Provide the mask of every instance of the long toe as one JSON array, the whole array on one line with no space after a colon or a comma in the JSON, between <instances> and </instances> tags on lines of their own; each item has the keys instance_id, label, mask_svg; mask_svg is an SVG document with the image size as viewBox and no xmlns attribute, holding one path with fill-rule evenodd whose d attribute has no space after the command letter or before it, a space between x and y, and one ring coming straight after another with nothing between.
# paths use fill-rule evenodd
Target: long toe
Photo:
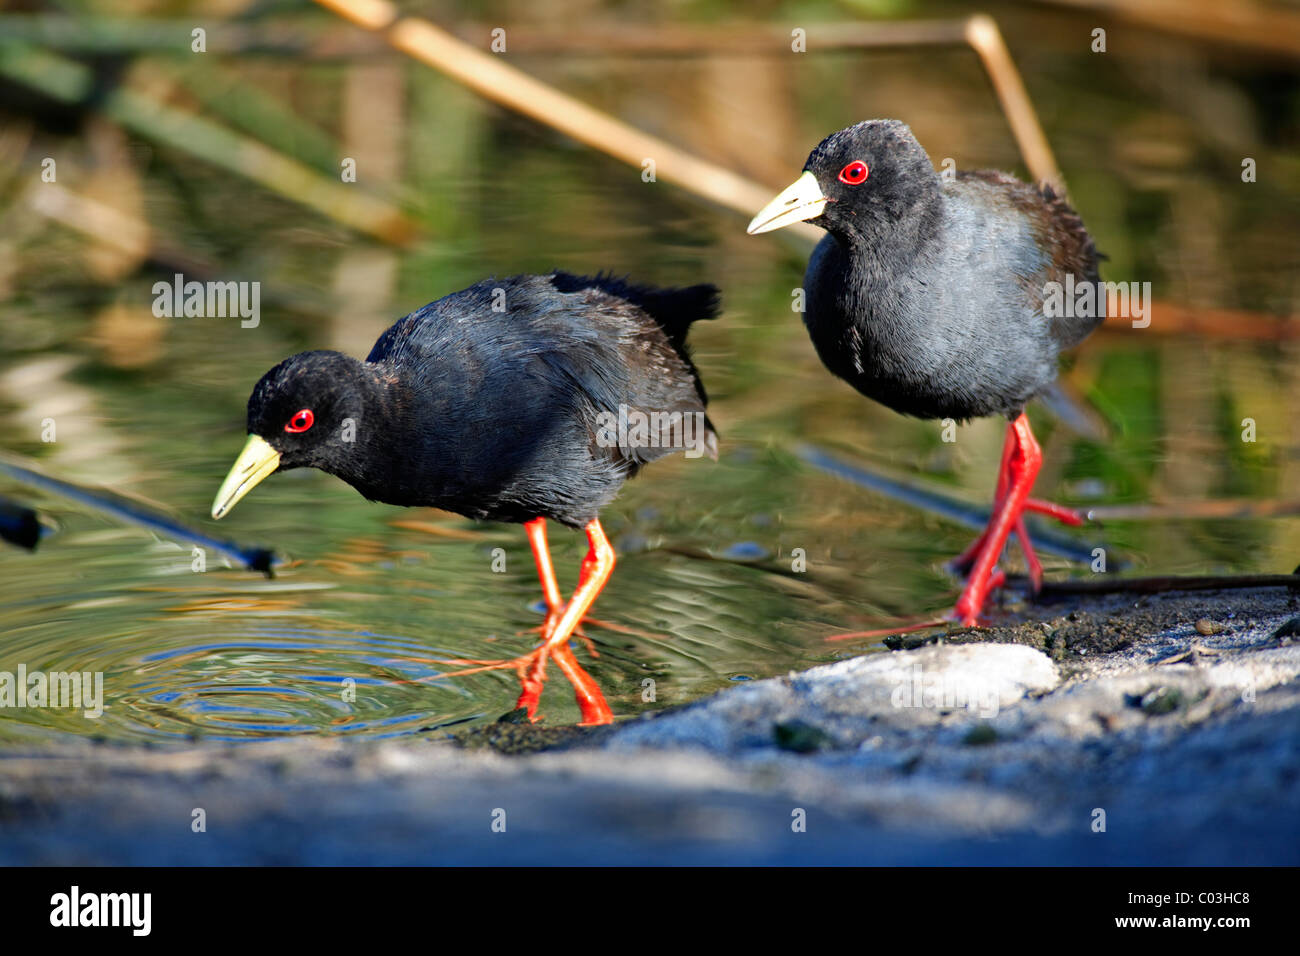
<instances>
[{"instance_id":1,"label":"long toe","mask_svg":"<svg viewBox=\"0 0 1300 956\"><path fill-rule=\"evenodd\" d=\"M1034 498L1027 498L1023 507L1023 511L1038 513L1054 519L1069 526L1078 527L1091 520L1086 512Z\"/></svg>"}]
</instances>

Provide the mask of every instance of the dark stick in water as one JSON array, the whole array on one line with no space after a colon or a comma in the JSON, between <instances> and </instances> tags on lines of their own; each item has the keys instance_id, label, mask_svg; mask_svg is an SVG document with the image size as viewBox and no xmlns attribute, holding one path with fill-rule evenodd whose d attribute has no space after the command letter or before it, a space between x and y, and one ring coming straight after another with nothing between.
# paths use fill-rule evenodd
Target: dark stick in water
<instances>
[{"instance_id":1,"label":"dark stick in water","mask_svg":"<svg viewBox=\"0 0 1300 956\"><path fill-rule=\"evenodd\" d=\"M166 537L190 543L219 554L251 570L260 571L269 578L273 576L272 569L275 559L273 551L263 548L249 548L227 540L217 539L182 525L165 515L108 491L90 489L46 475L8 461L0 460L0 473L30 486L49 491L126 522L152 530Z\"/></svg>"},{"instance_id":2,"label":"dark stick in water","mask_svg":"<svg viewBox=\"0 0 1300 956\"><path fill-rule=\"evenodd\" d=\"M989 516L989 510L966 502L914 481L903 481L870 469L864 465L847 463L812 445L800 444L794 450L805 463L902 502L973 528L982 528ZM1067 537L1049 532L1030 524L1032 540L1041 550L1079 563L1091 563L1094 558L1091 545L1082 545ZM1108 560L1112 567L1123 568L1128 564L1111 556Z\"/></svg>"},{"instance_id":3,"label":"dark stick in water","mask_svg":"<svg viewBox=\"0 0 1300 956\"><path fill-rule=\"evenodd\" d=\"M1225 590L1270 587L1285 587L1300 591L1300 573L1286 574L1210 575L1206 576L1161 576L1134 578L1071 580L1045 582L1038 596L1040 602L1057 597L1114 593L1131 593L1156 594L1176 591ZM1019 576L1008 577L1007 585L1027 585L1027 579Z\"/></svg>"}]
</instances>

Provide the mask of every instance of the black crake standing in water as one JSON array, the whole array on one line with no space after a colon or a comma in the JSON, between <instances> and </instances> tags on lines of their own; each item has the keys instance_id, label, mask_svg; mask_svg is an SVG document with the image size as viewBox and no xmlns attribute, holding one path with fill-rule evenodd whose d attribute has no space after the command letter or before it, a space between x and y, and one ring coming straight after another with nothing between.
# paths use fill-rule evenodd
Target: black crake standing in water
<instances>
[{"instance_id":1,"label":"black crake standing in water","mask_svg":"<svg viewBox=\"0 0 1300 956\"><path fill-rule=\"evenodd\" d=\"M905 415L961 420L1000 413L1010 419L992 516L985 532L954 564L971 573L954 613L963 624L974 625L988 594L1004 577L995 567L1011 531L1018 533L1036 589L1043 572L1024 528L1023 511L1040 511L1072 524L1082 523L1076 512L1028 498L1043 458L1022 409L1056 378L1059 351L1079 343L1101 322L1102 308L1089 317L1046 317L1043 309L1048 283L1096 283L1099 255L1077 214L1047 187L1035 187L994 171L959 172L950 182L941 178L908 127L897 120L872 120L830 135L810 153L802 176L754 217L747 231L754 235L804 220L828 230L810 258L805 278L805 325L824 365L864 394Z\"/></svg>"},{"instance_id":2,"label":"black crake standing in water","mask_svg":"<svg viewBox=\"0 0 1300 956\"><path fill-rule=\"evenodd\" d=\"M524 682L518 705L535 717L549 656L573 683L584 724L609 723L613 716L598 686L577 663L568 641L606 582L615 558L597 517L600 510L643 464L681 449L716 458L716 436L704 413L706 395L684 345L690 323L716 315L718 292L712 285L665 289L558 273L486 281L438 300L398 321L379 338L365 362L331 351L300 352L271 369L256 385L248 402L248 442L215 498L212 513L218 519L265 477L278 469L312 466L341 478L372 500L398 505L438 507L474 518L525 524L549 611L540 648L515 661ZM567 604L561 599L546 543L547 518L586 531L590 546L574 596Z\"/></svg>"}]
</instances>

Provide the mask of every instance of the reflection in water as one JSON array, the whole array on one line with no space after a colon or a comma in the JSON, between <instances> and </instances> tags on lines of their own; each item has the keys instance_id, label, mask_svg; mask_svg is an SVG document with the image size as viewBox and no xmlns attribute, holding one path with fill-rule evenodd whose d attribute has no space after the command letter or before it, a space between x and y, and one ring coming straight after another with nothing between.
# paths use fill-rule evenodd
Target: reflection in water
<instances>
[{"instance_id":1,"label":"reflection in water","mask_svg":"<svg viewBox=\"0 0 1300 956\"><path fill-rule=\"evenodd\" d=\"M291 557L273 581L215 561L204 573L193 572L190 550L49 499L42 511L62 528L33 555L7 551L1 669L102 671L108 707L97 721L56 709L11 711L0 724L0 740L20 741L61 732L118 739L200 737L227 740L316 732L375 735L408 734L475 720L493 720L511 709L518 687L508 669L441 680L451 658L511 657L532 647L541 618L530 555L513 528L471 523L454 516L371 505L325 475L274 476L241 518L242 529ZM769 437L758 443L740 435L730 440L719 463L667 461L630 485L608 516L621 571L594 611L610 628L587 624L599 658L576 646L620 717L689 700L740 680L766 676L865 649L826 644L826 635L944 610L956 585L939 568L971 535L959 524L897 503L804 463ZM1230 570L1271 570L1292 558L1270 524L1254 521L1110 524L1103 534L1149 569L1182 573L1223 567L1201 540L1236 543ZM573 582L584 549L579 535L559 532L552 537L561 585ZM557 674L543 698L542 712L552 724L578 719L570 690ZM949 478L980 474L983 455L997 455L998 435L976 436ZM226 450L216 446L200 455L195 471L218 476ZM979 503L988 490L957 480L952 494ZM208 485L176 476L201 509ZM896 469L927 454L918 446L890 461ZM1070 573L1074 564L1049 560L1048 574ZM504 574L492 571L497 547L507 554ZM1175 533L1191 547L1160 551ZM654 680L654 702L642 700L645 678ZM898 432L925 426L898 420Z\"/></svg>"}]
</instances>

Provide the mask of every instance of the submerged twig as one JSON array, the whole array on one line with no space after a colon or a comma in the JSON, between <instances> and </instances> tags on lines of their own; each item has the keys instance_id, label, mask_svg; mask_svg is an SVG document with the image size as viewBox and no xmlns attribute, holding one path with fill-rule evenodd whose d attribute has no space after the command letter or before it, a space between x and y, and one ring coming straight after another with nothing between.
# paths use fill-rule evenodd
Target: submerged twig
<instances>
[{"instance_id":1,"label":"submerged twig","mask_svg":"<svg viewBox=\"0 0 1300 956\"><path fill-rule=\"evenodd\" d=\"M1090 514L1099 520L1148 521L1217 519L1226 520L1260 519L1300 514L1300 499L1210 499L1181 502L1095 506L1090 509Z\"/></svg>"},{"instance_id":2,"label":"submerged twig","mask_svg":"<svg viewBox=\"0 0 1300 956\"><path fill-rule=\"evenodd\" d=\"M915 480L900 480L860 464L849 464L812 445L800 444L794 450L801 459L817 468L910 505L978 530L983 530L990 518L990 510L964 501ZM1029 527L1033 544L1040 550L1080 563L1089 563L1094 560L1093 550L1097 545L1080 544L1072 539L1045 530L1030 520ZM1123 568L1127 563L1111 555L1108 560L1112 567Z\"/></svg>"},{"instance_id":3,"label":"submerged twig","mask_svg":"<svg viewBox=\"0 0 1300 956\"><path fill-rule=\"evenodd\" d=\"M272 566L276 562L274 552L269 549L246 547L232 541L217 539L183 525L168 516L109 491L91 489L53 477L0 458L0 473L24 484L49 491L129 523L151 530L169 538L176 539L210 550L252 570L259 571L272 578Z\"/></svg>"}]
</instances>

